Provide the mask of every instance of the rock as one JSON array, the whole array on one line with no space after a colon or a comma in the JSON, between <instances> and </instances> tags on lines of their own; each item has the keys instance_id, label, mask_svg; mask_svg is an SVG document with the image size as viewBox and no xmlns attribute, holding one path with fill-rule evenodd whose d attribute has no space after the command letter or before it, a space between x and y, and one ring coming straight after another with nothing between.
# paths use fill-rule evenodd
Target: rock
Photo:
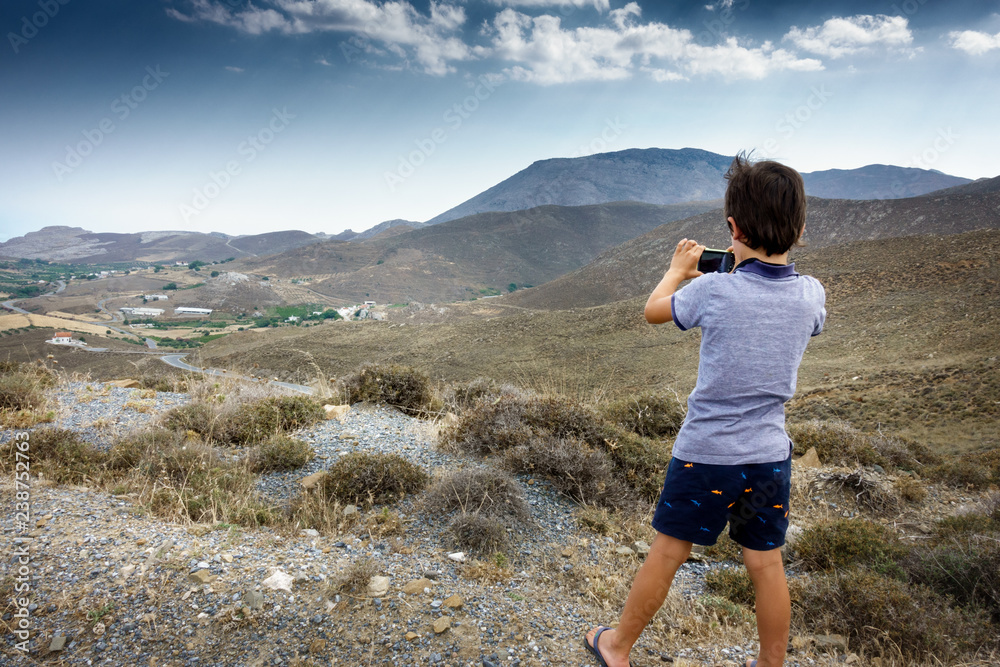
<instances>
[{"instance_id":1,"label":"rock","mask_svg":"<svg viewBox=\"0 0 1000 667\"><path fill-rule=\"evenodd\" d=\"M337 419L343 422L350 409L350 405L324 405L323 407L326 412L326 419Z\"/></svg>"},{"instance_id":2,"label":"rock","mask_svg":"<svg viewBox=\"0 0 1000 667\"><path fill-rule=\"evenodd\" d=\"M403 592L410 595L423 593L425 589L433 586L433 582L425 578L420 578L422 579L413 580L406 583L403 587Z\"/></svg>"},{"instance_id":3,"label":"rock","mask_svg":"<svg viewBox=\"0 0 1000 667\"><path fill-rule=\"evenodd\" d=\"M419 638L421 636L420 635L414 632L411 631L406 633L405 638L406 640L411 642Z\"/></svg>"},{"instance_id":4,"label":"rock","mask_svg":"<svg viewBox=\"0 0 1000 667\"><path fill-rule=\"evenodd\" d=\"M263 608L264 602L264 596L261 591L251 590L244 595L245 606L252 610L259 610Z\"/></svg>"},{"instance_id":5,"label":"rock","mask_svg":"<svg viewBox=\"0 0 1000 667\"><path fill-rule=\"evenodd\" d=\"M357 517L359 513L357 506L353 505L347 505L342 509L342 514L344 518L348 518Z\"/></svg>"},{"instance_id":6,"label":"rock","mask_svg":"<svg viewBox=\"0 0 1000 667\"><path fill-rule=\"evenodd\" d=\"M808 451L802 456L794 461L795 465L804 468L821 468L821 462L817 453L815 447L810 447Z\"/></svg>"},{"instance_id":7,"label":"rock","mask_svg":"<svg viewBox=\"0 0 1000 667\"><path fill-rule=\"evenodd\" d=\"M466 559L466 554L463 552L455 552L447 554L447 558L456 562L463 563Z\"/></svg>"},{"instance_id":8,"label":"rock","mask_svg":"<svg viewBox=\"0 0 1000 667\"><path fill-rule=\"evenodd\" d=\"M302 529L301 533L306 536L313 537L319 537L319 532L314 529Z\"/></svg>"},{"instance_id":9,"label":"rock","mask_svg":"<svg viewBox=\"0 0 1000 667\"><path fill-rule=\"evenodd\" d=\"M451 626L451 617L446 616L442 616L434 621L433 626L433 630L436 634L440 634L448 630Z\"/></svg>"},{"instance_id":10,"label":"rock","mask_svg":"<svg viewBox=\"0 0 1000 667\"><path fill-rule=\"evenodd\" d=\"M106 630L105 624L101 622L94 623L92 630L95 636L99 636L103 635Z\"/></svg>"},{"instance_id":11,"label":"rock","mask_svg":"<svg viewBox=\"0 0 1000 667\"><path fill-rule=\"evenodd\" d=\"M701 545L694 545L692 548L687 560L690 562L704 562L708 559L705 554L705 547Z\"/></svg>"},{"instance_id":12,"label":"rock","mask_svg":"<svg viewBox=\"0 0 1000 667\"><path fill-rule=\"evenodd\" d=\"M793 545L801 536L804 532L804 530L801 526L794 524L790 524L786 530L786 544L789 546Z\"/></svg>"},{"instance_id":13,"label":"rock","mask_svg":"<svg viewBox=\"0 0 1000 667\"><path fill-rule=\"evenodd\" d=\"M838 634L831 634L829 635L813 635L813 639L817 651L824 652L830 652L835 651L839 653L848 653L848 637Z\"/></svg>"},{"instance_id":14,"label":"rock","mask_svg":"<svg viewBox=\"0 0 1000 667\"><path fill-rule=\"evenodd\" d=\"M203 536L212 531L214 527L208 524L196 523L187 527L186 530L189 534L199 537Z\"/></svg>"},{"instance_id":15,"label":"rock","mask_svg":"<svg viewBox=\"0 0 1000 667\"><path fill-rule=\"evenodd\" d=\"M625 546L620 546L615 549L617 554L622 555L626 555L631 556L635 555L635 551L631 547Z\"/></svg>"},{"instance_id":16,"label":"rock","mask_svg":"<svg viewBox=\"0 0 1000 667\"><path fill-rule=\"evenodd\" d=\"M230 554L221 554L220 558L223 562L228 563L232 563L233 561L233 556Z\"/></svg>"},{"instance_id":17,"label":"rock","mask_svg":"<svg viewBox=\"0 0 1000 667\"><path fill-rule=\"evenodd\" d=\"M135 542L136 546L142 546L148 542L145 538L140 538Z\"/></svg>"},{"instance_id":18,"label":"rock","mask_svg":"<svg viewBox=\"0 0 1000 667\"><path fill-rule=\"evenodd\" d=\"M271 576L263 581L261 584L273 590L284 590L291 593L291 585L294 578L278 568Z\"/></svg>"},{"instance_id":19,"label":"rock","mask_svg":"<svg viewBox=\"0 0 1000 667\"><path fill-rule=\"evenodd\" d=\"M650 545L644 541L635 541L631 546L634 552L640 556L644 557L648 554L650 549Z\"/></svg>"},{"instance_id":20,"label":"rock","mask_svg":"<svg viewBox=\"0 0 1000 667\"><path fill-rule=\"evenodd\" d=\"M199 569L189 574L189 579L196 583L203 584L209 584L213 581L218 578L218 575L214 575L207 569Z\"/></svg>"},{"instance_id":21,"label":"rock","mask_svg":"<svg viewBox=\"0 0 1000 667\"><path fill-rule=\"evenodd\" d=\"M443 601L443 606L454 609L457 609L462 607L464 603L463 599L457 594L451 596L447 598Z\"/></svg>"},{"instance_id":22,"label":"rock","mask_svg":"<svg viewBox=\"0 0 1000 667\"><path fill-rule=\"evenodd\" d=\"M367 588L367 594L371 597L383 597L388 591L390 581L388 577L382 576L373 576L369 581Z\"/></svg>"},{"instance_id":23,"label":"rock","mask_svg":"<svg viewBox=\"0 0 1000 667\"><path fill-rule=\"evenodd\" d=\"M120 575L122 580L127 580L135 570L137 566L130 564L125 566L121 570Z\"/></svg>"},{"instance_id":24,"label":"rock","mask_svg":"<svg viewBox=\"0 0 1000 667\"><path fill-rule=\"evenodd\" d=\"M299 483L303 490L311 490L315 488L325 476L328 472L321 470L302 478Z\"/></svg>"},{"instance_id":25,"label":"rock","mask_svg":"<svg viewBox=\"0 0 1000 667\"><path fill-rule=\"evenodd\" d=\"M48 648L49 652L61 651L65 646L67 638L65 635L55 635L52 639Z\"/></svg>"},{"instance_id":26,"label":"rock","mask_svg":"<svg viewBox=\"0 0 1000 667\"><path fill-rule=\"evenodd\" d=\"M105 382L105 384L122 388L139 388L140 384L137 380L133 379L124 379L120 380L116 380L110 381Z\"/></svg>"},{"instance_id":27,"label":"rock","mask_svg":"<svg viewBox=\"0 0 1000 667\"><path fill-rule=\"evenodd\" d=\"M570 547L566 547L561 553L561 556L565 558L570 558L575 554L574 550Z\"/></svg>"},{"instance_id":28,"label":"rock","mask_svg":"<svg viewBox=\"0 0 1000 667\"><path fill-rule=\"evenodd\" d=\"M326 648L327 640L318 638L312 641L309 646L309 652L312 656L321 652Z\"/></svg>"}]
</instances>

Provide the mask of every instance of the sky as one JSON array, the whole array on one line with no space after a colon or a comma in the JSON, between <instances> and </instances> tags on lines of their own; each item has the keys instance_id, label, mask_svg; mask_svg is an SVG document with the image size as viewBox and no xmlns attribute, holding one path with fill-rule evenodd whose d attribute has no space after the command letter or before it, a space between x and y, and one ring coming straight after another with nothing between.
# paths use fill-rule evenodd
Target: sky
<instances>
[{"instance_id":1,"label":"sky","mask_svg":"<svg viewBox=\"0 0 1000 667\"><path fill-rule=\"evenodd\" d=\"M387 219L429 220L539 160L637 148L699 148L727 155L751 149L805 172L881 164L928 168L967 178L996 177L1000 152L1000 0L785 1L727 0L705 3L597 0L253 0L4 0L0 19L0 241L54 224L102 232L185 230L241 235L288 229L335 234L349 228L359 232Z\"/></svg>"}]
</instances>

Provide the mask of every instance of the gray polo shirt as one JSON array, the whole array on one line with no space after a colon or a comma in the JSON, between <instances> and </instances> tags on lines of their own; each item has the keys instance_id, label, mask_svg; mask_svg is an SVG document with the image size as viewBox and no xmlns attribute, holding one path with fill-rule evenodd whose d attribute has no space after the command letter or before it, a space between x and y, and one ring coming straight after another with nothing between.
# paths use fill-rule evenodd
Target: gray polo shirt
<instances>
[{"instance_id":1,"label":"gray polo shirt","mask_svg":"<svg viewBox=\"0 0 1000 667\"><path fill-rule=\"evenodd\" d=\"M673 455L687 462L727 465L784 461L789 455L790 441L785 431L784 403L794 395L798 368L810 337L820 334L825 320L825 291L817 279L796 273L793 265L774 265L751 259L741 263L732 274L713 273L700 276L674 294L671 301L673 321L682 330L701 326L702 334L697 385L689 397L687 415L673 447Z\"/></svg>"}]
</instances>

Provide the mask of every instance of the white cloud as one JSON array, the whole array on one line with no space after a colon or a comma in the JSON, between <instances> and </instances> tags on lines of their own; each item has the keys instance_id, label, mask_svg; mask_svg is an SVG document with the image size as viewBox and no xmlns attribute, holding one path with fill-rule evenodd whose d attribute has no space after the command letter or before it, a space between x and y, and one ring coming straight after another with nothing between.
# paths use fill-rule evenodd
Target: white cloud
<instances>
[{"instance_id":1,"label":"white cloud","mask_svg":"<svg viewBox=\"0 0 1000 667\"><path fill-rule=\"evenodd\" d=\"M319 64L328 67L332 67L333 65L325 58L320 58L315 61L316 64Z\"/></svg>"},{"instance_id":2,"label":"white cloud","mask_svg":"<svg viewBox=\"0 0 1000 667\"><path fill-rule=\"evenodd\" d=\"M792 42L799 48L813 53L835 59L865 51L877 46L883 46L911 55L915 52L910 47L914 38L908 27L908 19L900 16L872 15L858 15L851 17L841 17L829 19L820 26L809 27L802 29L793 26L783 38Z\"/></svg>"},{"instance_id":3,"label":"white cloud","mask_svg":"<svg viewBox=\"0 0 1000 667\"><path fill-rule=\"evenodd\" d=\"M367 49L368 41L381 42L388 50L407 60L412 56L422 70L430 74L442 75L455 70L450 63L475 58L480 50L470 47L453 34L466 22L465 11L462 7L432 0L429 15L421 14L410 4L402 0L380 3L369 0L267 0L272 7L263 8L250 4L236 11L213 0L191 0L191 14L184 14L174 9L167 9L168 15L183 22L206 21L234 28L247 34L256 35L273 30L289 34L301 34L317 32L353 32L361 42L361 52L378 53L377 49Z\"/></svg>"},{"instance_id":4,"label":"white cloud","mask_svg":"<svg viewBox=\"0 0 1000 667\"><path fill-rule=\"evenodd\" d=\"M508 7L566 7L581 8L589 6L593 6L598 12L607 12L610 8L610 0L489 0L493 4Z\"/></svg>"},{"instance_id":5,"label":"white cloud","mask_svg":"<svg viewBox=\"0 0 1000 667\"><path fill-rule=\"evenodd\" d=\"M1000 49L1000 33L993 35L982 32L970 30L956 31L950 32L948 36L951 40L951 47L963 51L970 55L976 56L984 54L993 49Z\"/></svg>"},{"instance_id":6,"label":"white cloud","mask_svg":"<svg viewBox=\"0 0 1000 667\"><path fill-rule=\"evenodd\" d=\"M611 26L564 29L558 17L548 15L531 17L509 8L496 15L490 30L493 56L515 63L505 71L510 78L547 85L579 81L628 79L637 71L647 72L656 81L676 81L695 75L719 74L728 79L742 78L760 79L775 71L786 70L811 71L822 69L822 63L815 59L802 59L767 42L757 47L743 46L734 38L715 46L701 46L695 43L690 31L655 22L640 24L634 20L642 13L637 3L633 2L609 13Z\"/></svg>"},{"instance_id":7,"label":"white cloud","mask_svg":"<svg viewBox=\"0 0 1000 667\"><path fill-rule=\"evenodd\" d=\"M241 73L245 71L245 69L240 67L232 66L225 66L225 70L233 72L236 73Z\"/></svg>"}]
</instances>

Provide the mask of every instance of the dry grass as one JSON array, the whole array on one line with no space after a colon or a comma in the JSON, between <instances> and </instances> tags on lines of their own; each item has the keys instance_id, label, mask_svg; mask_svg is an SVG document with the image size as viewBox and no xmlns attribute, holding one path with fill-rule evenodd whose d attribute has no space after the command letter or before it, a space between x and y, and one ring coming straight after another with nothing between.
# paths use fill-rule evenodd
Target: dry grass
<instances>
[{"instance_id":1,"label":"dry grass","mask_svg":"<svg viewBox=\"0 0 1000 667\"><path fill-rule=\"evenodd\" d=\"M10 361L0 361L0 426L13 429L25 429L46 421L51 421L53 414L47 411L46 389L57 384L60 376L40 359L35 363L21 363Z\"/></svg>"},{"instance_id":2,"label":"dry grass","mask_svg":"<svg viewBox=\"0 0 1000 667\"><path fill-rule=\"evenodd\" d=\"M828 571L856 566L864 566L880 572L892 571L899 572L895 562L904 555L905 549L900 543L897 535L889 529L877 523L863 519L840 519L821 522L809 528L796 540L794 549L799 563L806 569Z\"/></svg>"},{"instance_id":3,"label":"dry grass","mask_svg":"<svg viewBox=\"0 0 1000 667\"><path fill-rule=\"evenodd\" d=\"M887 468L899 468L905 470L920 470L924 465L937 463L940 459L918 443L878 432L866 433L844 421L813 421L788 425L788 432L794 444L794 454L804 454L810 448L815 447L822 463L827 465L862 466L878 465Z\"/></svg>"},{"instance_id":4,"label":"dry grass","mask_svg":"<svg viewBox=\"0 0 1000 667\"><path fill-rule=\"evenodd\" d=\"M674 436L678 432L686 414L686 410L676 391L667 394L650 392L618 399L607 403L601 407L601 412L605 419L640 436L651 438L660 438Z\"/></svg>"},{"instance_id":5,"label":"dry grass","mask_svg":"<svg viewBox=\"0 0 1000 667\"><path fill-rule=\"evenodd\" d=\"M18 440L21 444L27 443L26 454L30 462L30 473L57 483L78 484L92 483L102 476L105 455L85 441L74 431L49 427L41 427L30 432L27 439ZM12 438L0 446L0 468L6 473L13 472L16 465L15 450L18 444Z\"/></svg>"},{"instance_id":6,"label":"dry grass","mask_svg":"<svg viewBox=\"0 0 1000 667\"><path fill-rule=\"evenodd\" d=\"M417 493L429 483L429 475L419 466L396 454L375 454L363 452L354 452L341 457L330 467L318 486L318 494L328 501L366 505L396 501L407 495Z\"/></svg>"},{"instance_id":7,"label":"dry grass","mask_svg":"<svg viewBox=\"0 0 1000 667\"><path fill-rule=\"evenodd\" d=\"M445 513L459 511L463 514L475 514L512 519L521 522L527 522L530 517L530 511L521 486L513 476L501 470L477 467L458 470L447 473L438 479L428 490L425 500L426 510L433 513Z\"/></svg>"},{"instance_id":8,"label":"dry grass","mask_svg":"<svg viewBox=\"0 0 1000 667\"><path fill-rule=\"evenodd\" d=\"M349 593L358 596L364 595L370 580L379 573L379 566L374 559L367 557L360 557L354 561L343 571L329 581L326 590L327 596L331 597L340 593Z\"/></svg>"},{"instance_id":9,"label":"dry grass","mask_svg":"<svg viewBox=\"0 0 1000 667\"><path fill-rule=\"evenodd\" d=\"M303 441L281 434L276 434L250 450L247 454L247 463L252 470L258 473L292 470L303 466L315 457L315 452L311 445Z\"/></svg>"},{"instance_id":10,"label":"dry grass","mask_svg":"<svg viewBox=\"0 0 1000 667\"><path fill-rule=\"evenodd\" d=\"M435 396L427 375L407 366L395 364L366 364L356 372L340 379L338 386L347 403L366 402L387 405L413 416L423 416L440 411L443 402Z\"/></svg>"}]
</instances>

